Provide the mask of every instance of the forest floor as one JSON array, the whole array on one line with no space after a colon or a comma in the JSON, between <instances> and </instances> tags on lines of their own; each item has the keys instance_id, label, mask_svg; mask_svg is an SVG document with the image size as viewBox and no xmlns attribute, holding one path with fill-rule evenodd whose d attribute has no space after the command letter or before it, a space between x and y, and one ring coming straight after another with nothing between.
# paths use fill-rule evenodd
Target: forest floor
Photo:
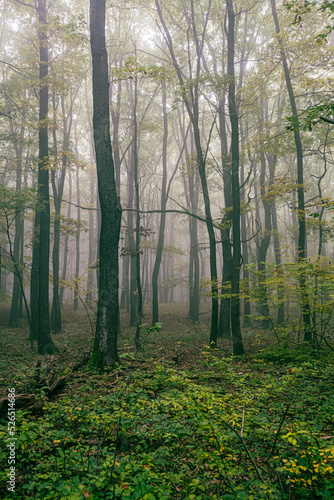
<instances>
[{"instance_id":1,"label":"forest floor","mask_svg":"<svg viewBox=\"0 0 334 500\"><path fill-rule=\"evenodd\" d=\"M244 333L246 356L232 358L230 340L219 340L219 349L211 351L208 346L210 315L202 311L199 324L193 325L187 318L187 311L183 305L162 305L161 310L161 331L146 332L150 325L143 327L141 350L136 353L134 347L134 329L128 327L128 315L122 312L122 333L119 338L120 365L101 374L85 369L93 343L93 334L85 310L74 312L68 308L64 310L63 333L52 336L61 353L56 356L39 356L31 350L26 323L16 329L0 328L0 364L0 440L3 444L0 453L0 497L4 499L132 500L179 499L201 500L210 499L334 499L334 351L327 346L307 346L300 344L294 336L249 328ZM15 492L8 491L10 447L6 395L13 386L16 392L15 425ZM8 310L0 312L0 325L7 324ZM149 310L145 319L149 324Z\"/></svg>"}]
</instances>

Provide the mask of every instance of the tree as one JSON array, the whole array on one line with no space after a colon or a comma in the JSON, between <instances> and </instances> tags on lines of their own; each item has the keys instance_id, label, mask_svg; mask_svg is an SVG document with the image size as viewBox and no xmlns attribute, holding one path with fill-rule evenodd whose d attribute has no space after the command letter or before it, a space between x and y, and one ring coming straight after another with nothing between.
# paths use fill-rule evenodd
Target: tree
<instances>
[{"instance_id":1,"label":"tree","mask_svg":"<svg viewBox=\"0 0 334 500\"><path fill-rule=\"evenodd\" d=\"M216 241L211 209L206 170L206 164L207 150L203 152L201 141L201 134L199 120L199 83L201 71L201 61L205 35L211 7L211 1L209 1L208 9L206 13L203 30L199 39L196 27L195 14L195 8L193 0L190 1L190 10L188 22L191 30L196 53L195 58L195 71L193 76L190 59L189 62L190 79L186 82L182 71L175 54L174 47L171 35L164 18L159 1L155 0L158 15L164 31L166 41L177 76L182 93L182 97L193 128L197 162L197 166L200 178L205 210L206 220L206 225L209 238L210 260L211 293L212 299L211 322L210 335L210 345L215 348L217 343L218 309L218 302L217 298L218 294L216 253ZM189 89L186 88L190 85Z\"/></svg>"},{"instance_id":2,"label":"tree","mask_svg":"<svg viewBox=\"0 0 334 500\"><path fill-rule=\"evenodd\" d=\"M50 209L49 186L48 116L48 45L46 0L38 0L36 10L38 17L39 65L39 118L38 141L39 146L38 161L38 206L35 213L35 224L31 278L31 327L30 336L32 343L36 338L36 332L38 337L38 354L52 354L59 351L54 345L51 337L49 315L49 265L50 243Z\"/></svg>"},{"instance_id":3,"label":"tree","mask_svg":"<svg viewBox=\"0 0 334 500\"><path fill-rule=\"evenodd\" d=\"M228 72L229 80L228 103L231 126L231 161L232 165L231 169L232 185L232 208L233 206L232 221L233 251L233 265L231 291L232 295L231 302L231 319L233 346L233 351L234 355L239 355L244 354L240 323L240 276L241 254L240 221L240 198L239 175L239 130L235 91L234 54L234 40L235 16L232 0L226 0L228 16Z\"/></svg>"},{"instance_id":4,"label":"tree","mask_svg":"<svg viewBox=\"0 0 334 500\"><path fill-rule=\"evenodd\" d=\"M19 140L14 146L15 150L16 170L16 191L20 192L22 184L22 166L23 142L25 130L24 120L25 122L25 110L23 106ZM14 282L10 315L9 326L18 326L18 317L20 290L22 278L16 273L14 273ZM15 219L15 233L13 253L16 264L19 263L21 243L24 237L24 232L21 208L18 208ZM11 118L10 122L11 130L13 134L13 124Z\"/></svg>"},{"instance_id":5,"label":"tree","mask_svg":"<svg viewBox=\"0 0 334 500\"><path fill-rule=\"evenodd\" d=\"M99 194L101 210L101 227L99 247L99 279L98 306L95 339L90 365L102 369L106 365L113 365L118 361L117 349L117 341L119 310L118 298L119 278L118 247L120 232L122 210L118 198L116 186L115 173L112 151L110 133L109 98L108 63L105 35L105 0L90 0L90 38L93 69L93 124Z\"/></svg>"},{"instance_id":6,"label":"tree","mask_svg":"<svg viewBox=\"0 0 334 500\"><path fill-rule=\"evenodd\" d=\"M60 226L61 206L63 194L66 173L68 160L69 138L72 120L72 102L69 117L65 117L65 102L63 94L61 97L61 104L63 119L63 150L61 156L61 165L58 165L58 153L56 127L56 122L53 128L53 137L55 161L55 166L51 172L51 180L53 192L55 212L54 221L54 242L52 255L53 269L53 297L51 315L51 327L54 332L61 332L61 316L59 288L59 280L60 264L59 260L60 246ZM55 114L55 96L53 92L53 106ZM56 168L58 174L56 176Z\"/></svg>"},{"instance_id":7,"label":"tree","mask_svg":"<svg viewBox=\"0 0 334 500\"><path fill-rule=\"evenodd\" d=\"M297 159L297 173L298 219L298 225L299 229L298 236L298 261L301 266L299 277L301 295L302 309L304 328L304 340L309 342L312 338L309 298L306 287L306 277L303 268L303 264L306 257L306 218L305 213L304 182L303 151L298 120L298 114L295 97L290 77L290 73L283 43L280 33L280 28L276 8L276 4L275 0L271 0L272 13L278 41L284 73L292 114L295 118L296 122L293 128Z\"/></svg>"},{"instance_id":8,"label":"tree","mask_svg":"<svg viewBox=\"0 0 334 500\"><path fill-rule=\"evenodd\" d=\"M166 194L167 184L167 147L168 133L167 110L166 87L166 83L165 80L162 84L163 124L164 131L163 134L163 143L162 166L162 176L161 199L161 214L158 239L156 257L153 269L152 278L152 325L154 326L159 320L158 288L158 278L161 264L164 245L165 232L166 214L165 209L166 211L167 198Z\"/></svg>"}]
</instances>

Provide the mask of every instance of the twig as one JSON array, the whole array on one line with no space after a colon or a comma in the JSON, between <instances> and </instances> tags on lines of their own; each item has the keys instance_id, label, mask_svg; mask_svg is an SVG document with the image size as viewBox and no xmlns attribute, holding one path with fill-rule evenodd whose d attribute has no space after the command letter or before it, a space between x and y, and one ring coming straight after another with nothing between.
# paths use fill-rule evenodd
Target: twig
<instances>
[{"instance_id":1,"label":"twig","mask_svg":"<svg viewBox=\"0 0 334 500\"><path fill-rule=\"evenodd\" d=\"M321 333L315 333L314 331L314 335L317 337L319 337L324 340L325 343L330 350L334 351L334 348L328 343L326 338L325 336L320 334Z\"/></svg>"},{"instance_id":2,"label":"twig","mask_svg":"<svg viewBox=\"0 0 334 500\"><path fill-rule=\"evenodd\" d=\"M217 447L219 455L224 465L224 463L223 458L220 449L220 444L216 434L213 428L211 423L209 421L209 424L211 428L213 435L217 444ZM227 475L226 478L231 489L235 497L238 498L234 489ZM220 470L219 473L220 475Z\"/></svg>"},{"instance_id":3,"label":"twig","mask_svg":"<svg viewBox=\"0 0 334 500\"><path fill-rule=\"evenodd\" d=\"M245 415L245 409L243 409L242 422L241 430L240 435L241 439L243 436L244 425Z\"/></svg>"},{"instance_id":4,"label":"twig","mask_svg":"<svg viewBox=\"0 0 334 500\"><path fill-rule=\"evenodd\" d=\"M269 454L264 463L266 464L269 460L275 448L280 432L285 419L287 414L290 407L290 405L287 405L286 409L281 420L278 430L276 434L274 442Z\"/></svg>"},{"instance_id":5,"label":"twig","mask_svg":"<svg viewBox=\"0 0 334 500\"><path fill-rule=\"evenodd\" d=\"M256 472L259 479L262 483L266 483L265 482L257 466L257 465L252 457L250 452L243 438L234 428L234 427L229 424L223 420L221 422L224 424L231 430L236 434L241 441L248 456L248 457L252 464Z\"/></svg>"},{"instance_id":6,"label":"twig","mask_svg":"<svg viewBox=\"0 0 334 500\"><path fill-rule=\"evenodd\" d=\"M199 333L197 329L194 327L191 328L187 330L188 331L183 332L179 338L180 339L186 334L192 331L196 331L196 333Z\"/></svg>"},{"instance_id":7,"label":"twig","mask_svg":"<svg viewBox=\"0 0 334 500\"><path fill-rule=\"evenodd\" d=\"M79 293L78 295L79 299L84 307L86 311L87 315L89 319L90 325L92 332L93 337L94 335L94 330L93 326L88 309L86 305L82 299Z\"/></svg>"}]
</instances>

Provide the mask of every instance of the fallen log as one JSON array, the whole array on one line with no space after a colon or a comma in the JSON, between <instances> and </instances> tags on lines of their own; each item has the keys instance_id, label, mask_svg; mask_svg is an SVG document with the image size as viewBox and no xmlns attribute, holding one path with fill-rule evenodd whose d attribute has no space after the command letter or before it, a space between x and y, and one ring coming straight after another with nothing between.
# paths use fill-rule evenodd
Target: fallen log
<instances>
[{"instance_id":1,"label":"fallen log","mask_svg":"<svg viewBox=\"0 0 334 500\"><path fill-rule=\"evenodd\" d=\"M15 410L24 408L25 407L33 405L36 401L36 395L34 394L16 394L15 397ZM8 396L7 396L0 398L0 417L2 418L6 417L6 416L8 412ZM11 398L12 400L12 395Z\"/></svg>"},{"instance_id":2,"label":"fallen log","mask_svg":"<svg viewBox=\"0 0 334 500\"><path fill-rule=\"evenodd\" d=\"M36 401L36 394L17 394L15 397L15 410L20 409L26 409L33 412L42 410L46 400L52 400L63 390L72 374L77 371L89 361L91 355L86 355L82 360L74 365L67 374L59 377L57 375L53 370L54 366L53 364L50 365L47 376L44 379L40 380L41 366L40 361L37 362L34 376L34 380L36 387L43 387L46 397L40 400ZM8 396L0 398L0 418L5 418L8 412Z\"/></svg>"}]
</instances>

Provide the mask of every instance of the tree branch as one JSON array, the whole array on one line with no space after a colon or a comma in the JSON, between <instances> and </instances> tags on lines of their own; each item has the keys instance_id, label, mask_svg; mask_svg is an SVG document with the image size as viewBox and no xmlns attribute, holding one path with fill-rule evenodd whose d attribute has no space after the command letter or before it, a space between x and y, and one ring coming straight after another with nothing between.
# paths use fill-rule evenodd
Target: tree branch
<instances>
[{"instance_id":1,"label":"tree branch","mask_svg":"<svg viewBox=\"0 0 334 500\"><path fill-rule=\"evenodd\" d=\"M33 9L34 11L36 10L34 5L29 4L21 0L15 0L16 3L18 3L23 6Z\"/></svg>"},{"instance_id":2,"label":"tree branch","mask_svg":"<svg viewBox=\"0 0 334 500\"><path fill-rule=\"evenodd\" d=\"M320 116L320 119L328 123L333 124L334 124L334 120L324 117Z\"/></svg>"}]
</instances>

